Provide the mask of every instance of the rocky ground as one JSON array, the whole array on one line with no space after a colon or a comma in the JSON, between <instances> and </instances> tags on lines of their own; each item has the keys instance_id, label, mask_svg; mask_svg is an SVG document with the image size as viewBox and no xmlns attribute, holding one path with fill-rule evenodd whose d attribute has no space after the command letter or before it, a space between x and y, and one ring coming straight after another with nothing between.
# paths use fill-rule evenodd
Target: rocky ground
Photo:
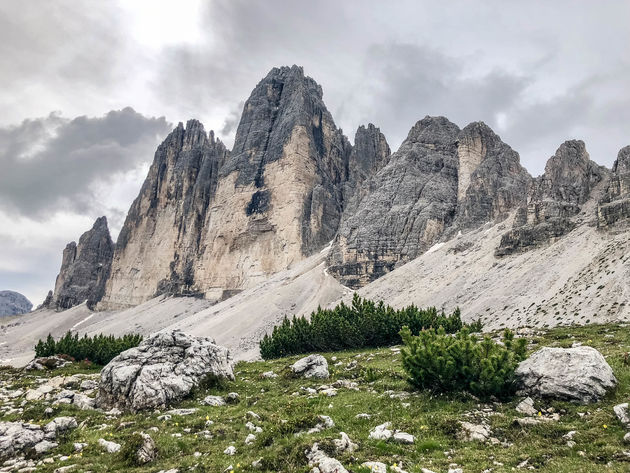
<instances>
[{"instance_id":1,"label":"rocky ground","mask_svg":"<svg viewBox=\"0 0 630 473\"><path fill-rule=\"evenodd\" d=\"M299 377L290 368L301 356L265 362L239 362L234 369L235 379L212 383L194 391L191 397L166 408L127 415L115 409L106 411L93 408L100 368L76 363L51 371L23 371L8 367L0 370L0 455L4 455L0 471L81 472L85 471L210 472L266 471L305 472L317 467L322 472L489 472L534 471L549 472L624 472L630 470L630 444L623 440L629 429L625 403L630 400L630 333L625 325L608 325L548 329L524 329L520 332L530 338L532 352L543 346L571 347L587 344L601 351L620 384L600 402L586 405L516 398L509 401L482 403L467 395L440 396L409 390L401 369L399 347L323 354L327 362L330 379L304 378L309 369L317 376L322 366L298 364Z\"/></svg>"}]
</instances>

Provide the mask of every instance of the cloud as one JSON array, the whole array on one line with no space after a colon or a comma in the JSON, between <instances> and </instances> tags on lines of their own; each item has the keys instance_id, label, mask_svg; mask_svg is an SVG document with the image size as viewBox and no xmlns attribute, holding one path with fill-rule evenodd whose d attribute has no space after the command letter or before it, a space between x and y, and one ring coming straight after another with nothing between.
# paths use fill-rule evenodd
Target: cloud
<instances>
[{"instance_id":1,"label":"cloud","mask_svg":"<svg viewBox=\"0 0 630 473\"><path fill-rule=\"evenodd\" d=\"M30 217L44 216L50 212L62 210L85 214L102 207L95 191L99 183L111 183L116 178L135 169L150 160L158 143L163 139L171 127L164 117L146 117L130 108L112 111L101 117L92 118L84 116L69 120L55 113L44 118L24 120L20 125L0 129L0 165L4 171L0 174L0 210Z\"/></svg>"}]
</instances>

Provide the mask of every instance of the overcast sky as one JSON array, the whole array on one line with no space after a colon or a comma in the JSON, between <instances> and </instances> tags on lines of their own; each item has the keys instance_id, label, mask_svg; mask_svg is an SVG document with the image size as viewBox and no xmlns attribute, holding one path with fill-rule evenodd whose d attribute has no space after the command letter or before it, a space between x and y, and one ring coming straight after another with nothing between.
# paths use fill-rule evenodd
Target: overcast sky
<instances>
[{"instance_id":1,"label":"overcast sky","mask_svg":"<svg viewBox=\"0 0 630 473\"><path fill-rule=\"evenodd\" d=\"M541 174L546 161L565 139L583 138L593 160L610 167L620 147L630 144L630 1L410 1L182 0L67 1L33 0L22 2L0 0L0 191L0 289L18 290L38 305L53 286L64 246L90 227L97 216L107 215L115 238L130 204L139 190L157 145L177 122L197 117L231 147L242 104L258 81L274 66L298 64L323 87L325 102L337 123L352 140L357 126L370 122L380 127L395 151L413 124L426 115L444 115L462 127L471 121L484 120L521 155L522 162L533 175Z\"/></svg>"}]
</instances>

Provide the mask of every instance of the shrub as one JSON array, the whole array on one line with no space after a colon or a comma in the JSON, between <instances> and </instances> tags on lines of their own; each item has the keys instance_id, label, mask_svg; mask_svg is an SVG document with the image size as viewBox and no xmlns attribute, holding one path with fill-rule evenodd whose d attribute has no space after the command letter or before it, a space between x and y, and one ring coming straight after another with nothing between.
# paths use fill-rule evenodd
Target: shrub
<instances>
[{"instance_id":1,"label":"shrub","mask_svg":"<svg viewBox=\"0 0 630 473\"><path fill-rule=\"evenodd\" d=\"M105 365L120 353L130 348L137 347L142 340L142 336L137 334L128 334L121 337L108 336L101 334L91 337L84 335L81 339L77 333L73 334L69 331L57 341L49 334L46 341L39 340L35 348L35 353L37 357L47 357L55 355L64 355L69 356L77 360L88 360L93 363L101 365Z\"/></svg>"},{"instance_id":2,"label":"shrub","mask_svg":"<svg viewBox=\"0 0 630 473\"><path fill-rule=\"evenodd\" d=\"M463 326L459 309L455 309L452 314L446 315L443 311L439 312L436 308L420 309L413 305L397 310L385 305L382 301L378 303L360 297L355 293L350 307L342 302L333 309L319 309L311 314L310 321L303 317L285 318L281 324L275 327L271 335L265 335L260 344L261 356L265 359L275 358L318 351L329 351L394 345L401 342L400 331L403 326L408 326L413 333L418 333L422 330L431 327L443 327L447 333L454 333L460 330ZM481 325L478 321L477 328Z\"/></svg>"},{"instance_id":3,"label":"shrub","mask_svg":"<svg viewBox=\"0 0 630 473\"><path fill-rule=\"evenodd\" d=\"M489 336L479 339L466 328L455 335L448 335L442 327L437 330L424 330L417 336L413 336L409 328L405 327L400 332L405 345L401 351L403 367L410 383L417 388L443 392L452 392L467 391L477 396L485 398L492 396L505 397L513 392L514 372L518 364L526 358L526 340L522 338L515 340L513 332L506 330L503 337L503 345L494 342Z\"/></svg>"}]
</instances>

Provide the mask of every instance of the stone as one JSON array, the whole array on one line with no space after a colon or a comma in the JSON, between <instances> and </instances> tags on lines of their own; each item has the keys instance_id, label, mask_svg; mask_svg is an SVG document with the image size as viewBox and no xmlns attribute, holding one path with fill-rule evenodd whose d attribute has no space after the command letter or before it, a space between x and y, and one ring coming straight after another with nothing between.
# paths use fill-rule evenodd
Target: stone
<instances>
[{"instance_id":1,"label":"stone","mask_svg":"<svg viewBox=\"0 0 630 473\"><path fill-rule=\"evenodd\" d=\"M137 347L121 353L102 369L99 385L99 390L96 403L101 408L117 408L134 412L147 409L160 409L189 395L192 389L209 375L221 379L234 379L232 358L228 350L215 344L211 339L203 337L193 337L177 330L155 334L147 338Z\"/></svg>"},{"instance_id":2,"label":"stone","mask_svg":"<svg viewBox=\"0 0 630 473\"><path fill-rule=\"evenodd\" d=\"M24 314L30 312L33 306L33 304L23 295L17 292L8 290L0 290L0 317Z\"/></svg>"},{"instance_id":3,"label":"stone","mask_svg":"<svg viewBox=\"0 0 630 473\"><path fill-rule=\"evenodd\" d=\"M88 396L80 393L76 393L72 399L72 404L79 408L83 410L90 409L95 409L95 399Z\"/></svg>"},{"instance_id":4,"label":"stone","mask_svg":"<svg viewBox=\"0 0 630 473\"><path fill-rule=\"evenodd\" d=\"M116 453L121 450L121 445L117 443L112 441L108 441L102 438L101 438L99 439L98 440L98 445L102 447L106 452L111 453Z\"/></svg>"},{"instance_id":5,"label":"stone","mask_svg":"<svg viewBox=\"0 0 630 473\"><path fill-rule=\"evenodd\" d=\"M391 438L393 434L392 430L390 429L391 425L391 422L387 422L377 426L372 429L369 434L369 439L378 440L387 440Z\"/></svg>"},{"instance_id":6,"label":"stone","mask_svg":"<svg viewBox=\"0 0 630 473\"><path fill-rule=\"evenodd\" d=\"M50 435L54 437L61 433L67 432L74 429L78 427L76 419L72 417L64 416L55 418L52 421L45 425L44 430L47 436Z\"/></svg>"},{"instance_id":7,"label":"stone","mask_svg":"<svg viewBox=\"0 0 630 473\"><path fill-rule=\"evenodd\" d=\"M58 369L71 364L71 361L63 357L56 355L48 357L41 357L35 358L28 363L24 368L27 371L37 371Z\"/></svg>"},{"instance_id":8,"label":"stone","mask_svg":"<svg viewBox=\"0 0 630 473\"><path fill-rule=\"evenodd\" d=\"M339 461L328 456L324 451L320 450L318 445L316 442L310 450L306 451L309 467L312 468L311 472L326 473L348 473L348 472Z\"/></svg>"},{"instance_id":9,"label":"stone","mask_svg":"<svg viewBox=\"0 0 630 473\"><path fill-rule=\"evenodd\" d=\"M626 444L630 444L630 432L629 432L624 435L623 440Z\"/></svg>"},{"instance_id":10,"label":"stone","mask_svg":"<svg viewBox=\"0 0 630 473\"><path fill-rule=\"evenodd\" d=\"M575 228L576 224L572 218L576 216L590 197L592 192L598 184L608 178L609 170L592 162L582 140L570 140L562 144L548 161L543 175L533 180L529 188L527 200L518 210L513 228L502 236L501 242L495 252L495 256L502 256L522 251L554 241Z\"/></svg>"},{"instance_id":11,"label":"stone","mask_svg":"<svg viewBox=\"0 0 630 473\"><path fill-rule=\"evenodd\" d=\"M387 467L384 463L380 462L370 461L369 462L365 462L361 464L361 466L370 470L370 472L375 473L387 473Z\"/></svg>"},{"instance_id":12,"label":"stone","mask_svg":"<svg viewBox=\"0 0 630 473\"><path fill-rule=\"evenodd\" d=\"M615 414L623 426L630 429L630 417L628 409L629 403L624 403L617 405L613 408Z\"/></svg>"},{"instance_id":13,"label":"stone","mask_svg":"<svg viewBox=\"0 0 630 473\"><path fill-rule=\"evenodd\" d=\"M166 412L167 415L173 415L186 416L191 415L197 413L199 409L195 408L182 408L178 409L173 409Z\"/></svg>"},{"instance_id":14,"label":"stone","mask_svg":"<svg viewBox=\"0 0 630 473\"><path fill-rule=\"evenodd\" d=\"M255 435L250 433L251 434L248 434L245 440L245 444L248 445L252 444L256 439L256 437Z\"/></svg>"},{"instance_id":15,"label":"stone","mask_svg":"<svg viewBox=\"0 0 630 473\"><path fill-rule=\"evenodd\" d=\"M413 444L415 441L415 437L412 435L408 433L404 432L396 431L393 436L393 440L398 443L407 444Z\"/></svg>"},{"instance_id":16,"label":"stone","mask_svg":"<svg viewBox=\"0 0 630 473\"><path fill-rule=\"evenodd\" d=\"M518 389L518 393L522 395L575 402L585 404L599 401L605 394L618 384L612 370L602 355L592 347L582 346L574 348L542 348L520 363L515 372Z\"/></svg>"},{"instance_id":17,"label":"stone","mask_svg":"<svg viewBox=\"0 0 630 473\"><path fill-rule=\"evenodd\" d=\"M333 442L335 446L338 453L344 453L348 452L351 453L358 449L358 445L356 443L352 442L348 435L344 432L340 432L340 439L334 439Z\"/></svg>"},{"instance_id":18,"label":"stone","mask_svg":"<svg viewBox=\"0 0 630 473\"><path fill-rule=\"evenodd\" d=\"M326 379L329 377L328 364L326 360L323 356L314 354L303 358L294 363L291 367L292 372L297 376L308 378Z\"/></svg>"},{"instance_id":19,"label":"stone","mask_svg":"<svg viewBox=\"0 0 630 473\"><path fill-rule=\"evenodd\" d=\"M609 182L605 193L599 203L597 213L597 220L598 228L603 229L608 229L619 226L623 223L628 226L630 215L630 145L621 149L613 166Z\"/></svg>"},{"instance_id":20,"label":"stone","mask_svg":"<svg viewBox=\"0 0 630 473\"><path fill-rule=\"evenodd\" d=\"M278 375L272 371L266 371L268 372L263 372L261 375L262 378L267 379L274 379L278 377Z\"/></svg>"},{"instance_id":21,"label":"stone","mask_svg":"<svg viewBox=\"0 0 630 473\"><path fill-rule=\"evenodd\" d=\"M41 442L37 443L34 447L35 452L38 454L42 454L47 452L57 447L58 445L57 443L46 440L42 440Z\"/></svg>"},{"instance_id":22,"label":"stone","mask_svg":"<svg viewBox=\"0 0 630 473\"><path fill-rule=\"evenodd\" d=\"M139 434L142 440L142 443L136 452L135 456L138 464L144 465L153 461L157 458L157 448L151 436L145 433L141 432Z\"/></svg>"},{"instance_id":23,"label":"stone","mask_svg":"<svg viewBox=\"0 0 630 473\"><path fill-rule=\"evenodd\" d=\"M205 405L217 407L224 406L226 405L226 403L222 396L210 395L204 398L201 402L201 403Z\"/></svg>"},{"instance_id":24,"label":"stone","mask_svg":"<svg viewBox=\"0 0 630 473\"><path fill-rule=\"evenodd\" d=\"M64 310L86 302L88 307L93 309L103 296L106 282L109 276L114 250L114 244L111 238L106 217L97 218L92 228L81 236L78 244L74 242L69 243L64 250L61 267L55 283L55 288L51 299L44 302L49 309Z\"/></svg>"},{"instance_id":25,"label":"stone","mask_svg":"<svg viewBox=\"0 0 630 473\"><path fill-rule=\"evenodd\" d=\"M228 403L238 403L240 400L240 396L238 393L234 392L229 392L225 397L225 401Z\"/></svg>"},{"instance_id":26,"label":"stone","mask_svg":"<svg viewBox=\"0 0 630 473\"><path fill-rule=\"evenodd\" d=\"M17 422L0 422L0 459L12 458L17 454L25 451L33 447L44 440L45 434L41 427L37 425Z\"/></svg>"},{"instance_id":27,"label":"stone","mask_svg":"<svg viewBox=\"0 0 630 473\"><path fill-rule=\"evenodd\" d=\"M227 455L232 456L236 454L236 447L232 446L228 446L224 451L223 453Z\"/></svg>"},{"instance_id":28,"label":"stone","mask_svg":"<svg viewBox=\"0 0 630 473\"><path fill-rule=\"evenodd\" d=\"M485 425L481 424L475 424L468 422L460 422L460 426L459 437L464 441L472 442L470 441L486 442L491 439L491 432L489 427Z\"/></svg>"},{"instance_id":29,"label":"stone","mask_svg":"<svg viewBox=\"0 0 630 473\"><path fill-rule=\"evenodd\" d=\"M527 397L519 403L516 407L516 411L520 413L525 415L532 416L536 415L538 411L535 408L533 398Z\"/></svg>"}]
</instances>

